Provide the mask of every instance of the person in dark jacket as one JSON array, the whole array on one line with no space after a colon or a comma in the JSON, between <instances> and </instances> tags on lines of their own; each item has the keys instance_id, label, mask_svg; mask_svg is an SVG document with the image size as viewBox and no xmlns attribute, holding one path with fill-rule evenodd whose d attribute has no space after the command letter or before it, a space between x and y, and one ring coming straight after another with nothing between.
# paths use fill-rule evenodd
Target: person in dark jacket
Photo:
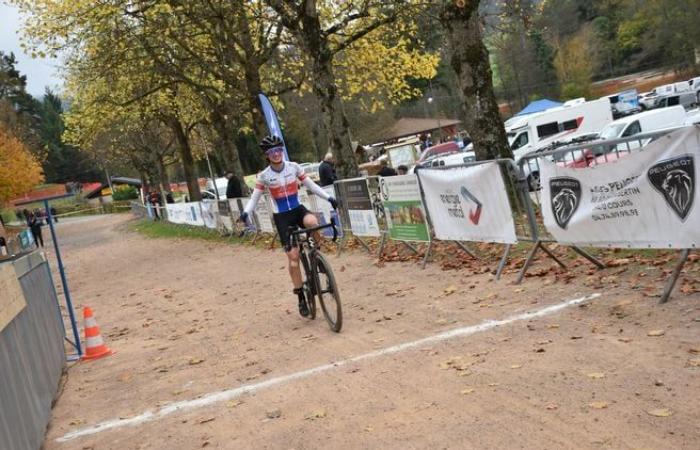
<instances>
[{"instance_id":1,"label":"person in dark jacket","mask_svg":"<svg viewBox=\"0 0 700 450\"><path fill-rule=\"evenodd\" d=\"M337 179L336 171L334 166L335 162L334 159L333 154L329 152L325 155L324 159L319 166L319 185L323 187L324 186L332 185Z\"/></svg>"},{"instance_id":2,"label":"person in dark jacket","mask_svg":"<svg viewBox=\"0 0 700 450\"><path fill-rule=\"evenodd\" d=\"M29 213L29 217L28 221L30 230L33 236L37 248L44 247L44 243L42 233L42 222L38 215L34 213Z\"/></svg>"},{"instance_id":3,"label":"person in dark jacket","mask_svg":"<svg viewBox=\"0 0 700 450\"><path fill-rule=\"evenodd\" d=\"M388 162L386 159L382 159L380 163L381 164L381 168L379 172L378 173L379 176L385 177L392 176L396 176L397 174L396 170L388 166Z\"/></svg>"},{"instance_id":4,"label":"person in dark jacket","mask_svg":"<svg viewBox=\"0 0 700 450\"><path fill-rule=\"evenodd\" d=\"M228 180L226 192L226 198L228 199L235 198L239 198L243 197L240 180L230 170L224 175Z\"/></svg>"}]
</instances>

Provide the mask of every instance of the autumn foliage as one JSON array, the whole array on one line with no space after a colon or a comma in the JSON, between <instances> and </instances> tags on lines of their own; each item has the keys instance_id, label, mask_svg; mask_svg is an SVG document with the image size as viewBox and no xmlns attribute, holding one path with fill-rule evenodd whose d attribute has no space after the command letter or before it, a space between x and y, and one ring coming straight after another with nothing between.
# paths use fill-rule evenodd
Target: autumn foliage
<instances>
[{"instance_id":1,"label":"autumn foliage","mask_svg":"<svg viewBox=\"0 0 700 450\"><path fill-rule=\"evenodd\" d=\"M0 205L4 204L10 199L19 195L27 191L36 185L42 182L44 178L41 166L37 160L33 157L21 142L1 127L0 128Z\"/></svg>"}]
</instances>

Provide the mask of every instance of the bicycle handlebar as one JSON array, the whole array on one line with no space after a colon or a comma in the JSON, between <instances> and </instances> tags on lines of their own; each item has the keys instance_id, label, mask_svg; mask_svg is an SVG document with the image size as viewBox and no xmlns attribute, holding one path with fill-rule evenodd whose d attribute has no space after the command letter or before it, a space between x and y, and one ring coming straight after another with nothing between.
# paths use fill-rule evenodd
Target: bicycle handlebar
<instances>
[{"instance_id":1,"label":"bicycle handlebar","mask_svg":"<svg viewBox=\"0 0 700 450\"><path fill-rule=\"evenodd\" d=\"M304 228L293 231L291 231L290 236L297 236L303 233L309 233L323 229L332 227L333 231L333 237L332 241L335 242L337 241L338 233L335 223L335 219L331 217L331 221L329 224L321 225L311 228ZM289 228L292 229L292 227Z\"/></svg>"}]
</instances>

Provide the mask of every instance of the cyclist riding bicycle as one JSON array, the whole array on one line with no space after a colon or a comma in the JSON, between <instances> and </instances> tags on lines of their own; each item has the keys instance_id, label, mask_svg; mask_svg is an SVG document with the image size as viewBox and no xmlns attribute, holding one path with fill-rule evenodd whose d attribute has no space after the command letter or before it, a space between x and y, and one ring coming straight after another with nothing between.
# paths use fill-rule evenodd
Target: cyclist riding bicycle
<instances>
[{"instance_id":1,"label":"cyclist riding bicycle","mask_svg":"<svg viewBox=\"0 0 700 450\"><path fill-rule=\"evenodd\" d=\"M284 160L284 144L279 137L272 135L265 137L260 143L260 147L265 154L269 162L268 166L258 174L254 191L239 220L245 222L256 206L266 187L273 200L273 217L279 237L288 259L288 269L294 287L293 291L299 298L299 313L305 317L309 315L309 311L302 286L302 278L299 260L299 249L289 247L289 226L297 226L303 228L311 228L319 226L317 217L309 211L298 201L298 181L308 188L316 195L328 201L335 210L338 202L307 176L299 164Z\"/></svg>"}]
</instances>

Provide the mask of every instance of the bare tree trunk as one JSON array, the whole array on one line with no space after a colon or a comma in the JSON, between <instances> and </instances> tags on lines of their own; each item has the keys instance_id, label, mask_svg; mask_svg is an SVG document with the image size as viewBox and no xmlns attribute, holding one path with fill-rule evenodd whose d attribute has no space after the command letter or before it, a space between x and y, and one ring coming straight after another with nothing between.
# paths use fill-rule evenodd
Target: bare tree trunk
<instances>
[{"instance_id":1,"label":"bare tree trunk","mask_svg":"<svg viewBox=\"0 0 700 450\"><path fill-rule=\"evenodd\" d=\"M169 124L173 132L178 143L178 147L189 194L190 201L201 201L201 192L199 187L197 174L191 149L190 143L185 131L177 118L169 118Z\"/></svg>"},{"instance_id":2,"label":"bare tree trunk","mask_svg":"<svg viewBox=\"0 0 700 450\"><path fill-rule=\"evenodd\" d=\"M340 178L347 178L357 176L359 172L355 160L349 132L349 124L344 112L335 79L333 67L333 55L328 46L328 41L324 38L317 11L314 2L307 2L306 11L301 20L302 26L298 32L308 54L313 58L312 71L312 89L318 99L323 119L323 124L326 130L330 147L336 160L336 170Z\"/></svg>"},{"instance_id":3,"label":"bare tree trunk","mask_svg":"<svg viewBox=\"0 0 700 450\"><path fill-rule=\"evenodd\" d=\"M158 175L159 182L161 186L161 191L165 193L171 193L169 178L168 180L167 172L165 168L164 160L162 155L158 155L157 158L156 164Z\"/></svg>"},{"instance_id":4,"label":"bare tree trunk","mask_svg":"<svg viewBox=\"0 0 700 450\"><path fill-rule=\"evenodd\" d=\"M236 143L236 132L226 119L224 115L218 114L214 114L212 123L216 131L217 139L217 143L216 147L223 153L225 161L225 170L230 171L237 177L241 184L242 192L247 192L248 188L243 181L244 173L240 159L239 152Z\"/></svg>"},{"instance_id":5,"label":"bare tree trunk","mask_svg":"<svg viewBox=\"0 0 700 450\"><path fill-rule=\"evenodd\" d=\"M478 160L498 158L512 158L512 153L508 145L502 120L500 116L494 93L488 52L482 41L478 12L478 0L462 2L446 2L440 19L446 32L448 44L448 57L451 65L456 74L460 97L463 103L462 114L462 122L473 140L476 155Z\"/></svg>"},{"instance_id":6,"label":"bare tree trunk","mask_svg":"<svg viewBox=\"0 0 700 450\"><path fill-rule=\"evenodd\" d=\"M342 102L336 85L333 71L331 55L327 51L315 53L313 66L313 90L319 101L323 122L329 141L329 145L336 160L336 170L340 178L350 178L358 175L358 169L352 149L348 120L344 112ZM324 57L323 53L327 53Z\"/></svg>"},{"instance_id":7,"label":"bare tree trunk","mask_svg":"<svg viewBox=\"0 0 700 450\"><path fill-rule=\"evenodd\" d=\"M240 10L237 16L240 36L240 43L247 58L246 64L244 64L244 70L247 98L249 111L251 115L253 131L258 139L262 138L266 134L265 121L260 106L258 94L262 92L262 84L260 74L261 64L254 47L250 30L250 25L245 10Z\"/></svg>"}]
</instances>

